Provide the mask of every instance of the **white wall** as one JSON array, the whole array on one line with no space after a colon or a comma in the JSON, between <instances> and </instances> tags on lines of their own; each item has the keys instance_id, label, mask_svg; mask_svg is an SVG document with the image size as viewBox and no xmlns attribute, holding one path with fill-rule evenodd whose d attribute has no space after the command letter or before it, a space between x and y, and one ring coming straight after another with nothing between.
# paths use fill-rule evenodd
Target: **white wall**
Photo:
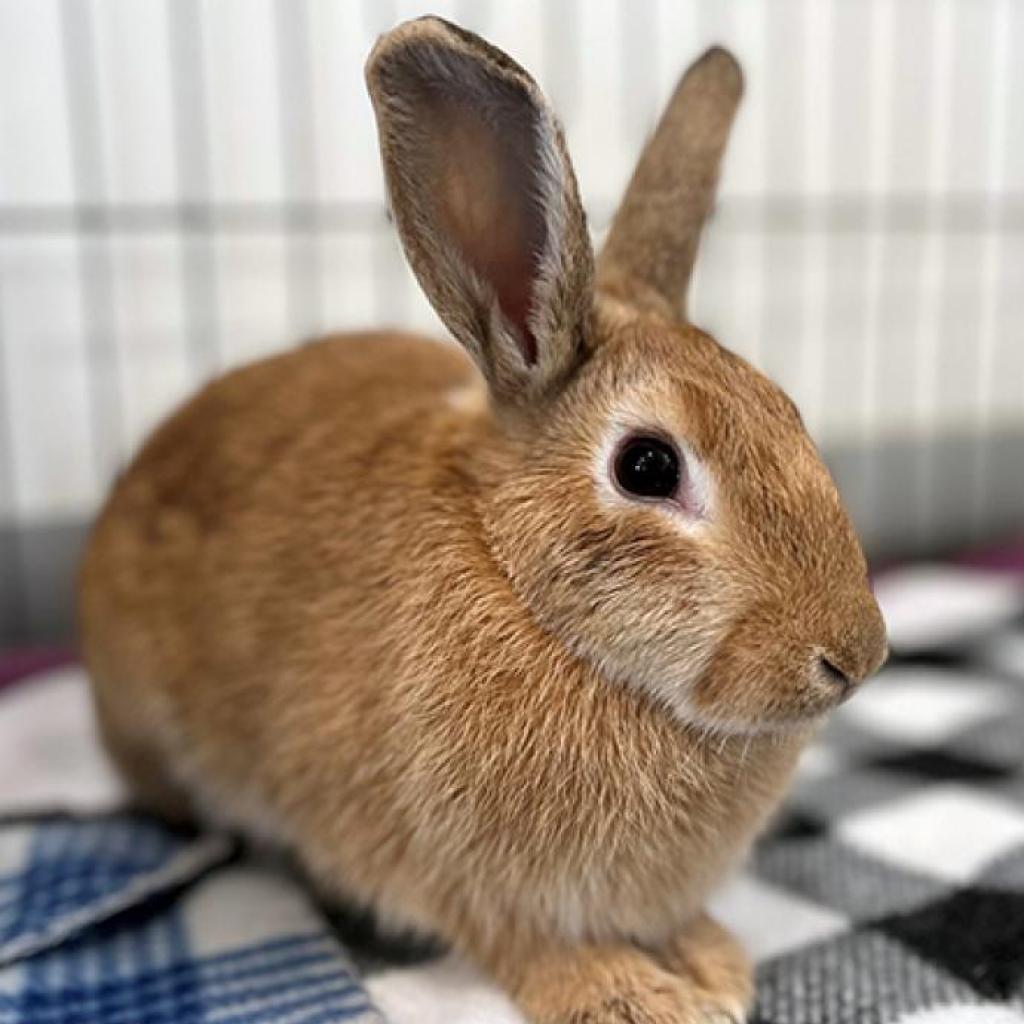
<instances>
[{"instance_id":1,"label":"white wall","mask_svg":"<svg viewBox=\"0 0 1024 1024\"><path fill-rule=\"evenodd\" d=\"M0 0L0 522L36 522L89 512L110 475L153 422L207 374L325 329L387 322L439 329L404 268L384 212L374 129L361 78L364 56L378 31L425 8L419 3L334 0ZM747 69L748 91L696 285L694 318L780 379L793 393L817 436L830 443L949 430L982 434L1024 420L1024 5L1017 0L537 0L501 3L435 0L428 8L483 32L533 70L562 114L595 229L601 230L662 103L684 65L711 41L731 45ZM186 222L207 213L217 229L193 231ZM290 230L286 221L306 214L316 230Z\"/></svg>"}]
</instances>

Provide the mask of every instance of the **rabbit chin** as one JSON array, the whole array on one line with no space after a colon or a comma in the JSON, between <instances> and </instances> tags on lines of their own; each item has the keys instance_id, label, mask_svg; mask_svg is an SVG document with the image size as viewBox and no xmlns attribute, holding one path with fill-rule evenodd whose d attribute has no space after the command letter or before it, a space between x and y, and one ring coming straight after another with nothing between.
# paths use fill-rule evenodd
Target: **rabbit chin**
<instances>
[{"instance_id":1,"label":"rabbit chin","mask_svg":"<svg viewBox=\"0 0 1024 1024\"><path fill-rule=\"evenodd\" d=\"M703 706L692 698L693 682L675 680L658 682L634 680L632 684L651 697L681 724L709 737L785 735L800 734L814 729L835 705L834 701L810 692L805 692L795 699L791 708L766 708L762 714L751 709L745 714L736 714L728 709Z\"/></svg>"},{"instance_id":2,"label":"rabbit chin","mask_svg":"<svg viewBox=\"0 0 1024 1024\"><path fill-rule=\"evenodd\" d=\"M714 713L698 707L684 695L676 695L671 704L671 713L684 724L710 736L741 736L792 735L803 733L816 727L828 710L823 708L812 713L794 713L788 716L776 716L766 715L763 719L749 720L725 714Z\"/></svg>"}]
</instances>

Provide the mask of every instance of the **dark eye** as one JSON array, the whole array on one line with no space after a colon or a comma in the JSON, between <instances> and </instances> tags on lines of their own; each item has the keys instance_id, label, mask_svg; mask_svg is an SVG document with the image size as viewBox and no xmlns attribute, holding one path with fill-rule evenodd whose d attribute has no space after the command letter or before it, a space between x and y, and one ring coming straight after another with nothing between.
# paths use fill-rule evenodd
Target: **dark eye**
<instances>
[{"instance_id":1,"label":"dark eye","mask_svg":"<svg viewBox=\"0 0 1024 1024\"><path fill-rule=\"evenodd\" d=\"M614 469L615 480L621 490L630 495L646 498L670 498L677 492L681 475L679 456L672 445L658 437L639 436L627 440L622 446L615 460Z\"/></svg>"}]
</instances>

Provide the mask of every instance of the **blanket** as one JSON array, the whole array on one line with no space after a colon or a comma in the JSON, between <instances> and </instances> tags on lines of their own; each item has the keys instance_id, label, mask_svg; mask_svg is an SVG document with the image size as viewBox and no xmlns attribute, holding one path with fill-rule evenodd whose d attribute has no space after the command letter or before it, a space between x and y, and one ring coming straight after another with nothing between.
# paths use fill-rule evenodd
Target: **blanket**
<instances>
[{"instance_id":1,"label":"blanket","mask_svg":"<svg viewBox=\"0 0 1024 1024\"><path fill-rule=\"evenodd\" d=\"M757 964L757 999L752 1018L758 1024L1024 1024L1024 577L979 567L924 566L887 573L877 584L895 654L882 673L838 713L818 744L808 750L783 808L738 877L714 895L711 910L741 937ZM77 1024L329 1024L512 1024L521 1020L508 999L468 964L438 946L387 939L351 912L321 906L288 865L246 852L231 836L177 831L132 811L95 738L84 674L75 664L24 659L0 692L0 1023Z\"/></svg>"}]
</instances>

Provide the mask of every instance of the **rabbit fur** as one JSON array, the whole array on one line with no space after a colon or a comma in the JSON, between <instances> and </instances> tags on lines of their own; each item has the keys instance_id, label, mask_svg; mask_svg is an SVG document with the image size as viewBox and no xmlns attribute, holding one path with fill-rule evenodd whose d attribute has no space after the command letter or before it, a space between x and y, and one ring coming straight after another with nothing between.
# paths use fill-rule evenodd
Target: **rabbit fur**
<instances>
[{"instance_id":1,"label":"rabbit fur","mask_svg":"<svg viewBox=\"0 0 1024 1024\"><path fill-rule=\"evenodd\" d=\"M286 846L329 893L373 908L385 923L438 935L493 975L533 1022L653 1024L743 1019L751 997L751 971L736 941L702 911L707 894L737 862L781 796L800 750L823 717L885 659L885 633L857 538L793 403L759 372L684 319L684 296L743 80L727 52L713 48L684 75L640 162L596 262L561 128L536 84L512 59L465 30L430 17L403 24L378 40L366 68L394 216L413 272L461 348L394 331L327 338L232 372L209 384L155 432L114 486L90 537L79 576L81 637L104 741L142 803L170 817L207 819ZM614 481L615 452L635 433L653 433L675 446L685 468L680 494L667 501L635 500Z\"/></svg>"}]
</instances>

